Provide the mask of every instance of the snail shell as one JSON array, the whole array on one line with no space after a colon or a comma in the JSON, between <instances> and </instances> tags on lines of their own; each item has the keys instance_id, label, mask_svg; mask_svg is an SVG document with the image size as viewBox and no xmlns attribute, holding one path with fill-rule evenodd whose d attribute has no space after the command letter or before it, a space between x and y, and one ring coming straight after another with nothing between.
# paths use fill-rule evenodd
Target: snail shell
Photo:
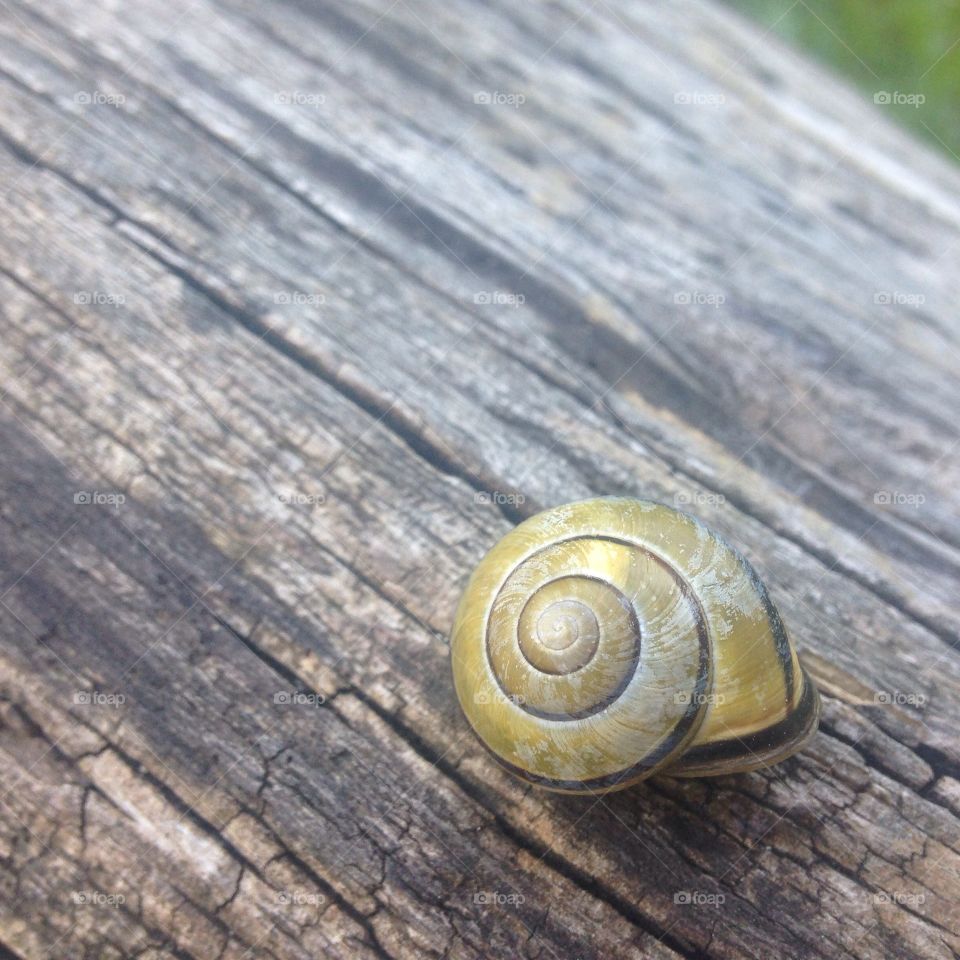
<instances>
[{"instance_id":1,"label":"snail shell","mask_svg":"<svg viewBox=\"0 0 960 960\"><path fill-rule=\"evenodd\" d=\"M599 498L553 508L523 522L494 546L474 572L459 605L450 642L454 683L464 714L481 741L503 767L525 780L553 790L581 793L620 789L654 774L697 776L744 771L774 764L800 749L816 730L820 710L817 691L800 665L775 607L748 561L695 518L658 503L624 498Z\"/></svg>"}]
</instances>

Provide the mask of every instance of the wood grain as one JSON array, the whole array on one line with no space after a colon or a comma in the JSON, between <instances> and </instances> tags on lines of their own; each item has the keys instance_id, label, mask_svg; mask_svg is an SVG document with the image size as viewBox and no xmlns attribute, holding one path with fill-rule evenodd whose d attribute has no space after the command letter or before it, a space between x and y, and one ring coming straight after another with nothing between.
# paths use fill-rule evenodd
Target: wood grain
<instances>
[{"instance_id":1,"label":"wood grain","mask_svg":"<svg viewBox=\"0 0 960 960\"><path fill-rule=\"evenodd\" d=\"M0 629L3 636L0 957L753 957L950 958L960 954L960 723L957 326L960 176L830 77L719 7L701 4L336 3L32 4L11 0L0 23L0 301L4 330L0 388ZM495 769L464 725L450 684L446 634L471 567L499 536L541 507L594 494L640 495L689 508L743 549L764 578L825 697L822 730L806 752L771 771L701 782L660 779L607 798L556 797L528 789Z\"/></svg>"}]
</instances>

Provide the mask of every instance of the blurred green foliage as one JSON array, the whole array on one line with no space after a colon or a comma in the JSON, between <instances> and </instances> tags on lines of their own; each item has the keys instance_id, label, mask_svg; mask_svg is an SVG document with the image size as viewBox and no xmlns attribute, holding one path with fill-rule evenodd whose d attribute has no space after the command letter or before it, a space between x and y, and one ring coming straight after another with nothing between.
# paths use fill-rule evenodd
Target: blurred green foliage
<instances>
[{"instance_id":1,"label":"blurred green foliage","mask_svg":"<svg viewBox=\"0 0 960 960\"><path fill-rule=\"evenodd\" d=\"M794 45L807 50L839 72L851 78L872 99L882 92L913 99L920 94L925 100L919 105L909 102L881 104L877 108L891 113L960 162L960 2L956 0L728 0L732 6L760 21Z\"/></svg>"}]
</instances>

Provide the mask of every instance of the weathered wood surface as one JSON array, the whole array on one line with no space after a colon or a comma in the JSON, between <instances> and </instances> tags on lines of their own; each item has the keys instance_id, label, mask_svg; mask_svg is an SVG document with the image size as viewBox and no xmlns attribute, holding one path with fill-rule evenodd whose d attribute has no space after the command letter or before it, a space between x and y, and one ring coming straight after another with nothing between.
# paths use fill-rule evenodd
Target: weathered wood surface
<instances>
[{"instance_id":1,"label":"weathered wood surface","mask_svg":"<svg viewBox=\"0 0 960 960\"><path fill-rule=\"evenodd\" d=\"M958 342L960 176L827 76L720 8L693 3L242 2L87 4L7 0L0 15L0 308L3 318L0 501L2 709L0 957L499 957L948 958L960 953L960 697ZM744 549L764 576L825 696L823 728L805 753L771 771L711 781L656 781L608 798L564 798L529 790L496 770L466 729L450 687L445 635L470 567L513 523L543 506L603 492L682 502Z\"/></svg>"}]
</instances>

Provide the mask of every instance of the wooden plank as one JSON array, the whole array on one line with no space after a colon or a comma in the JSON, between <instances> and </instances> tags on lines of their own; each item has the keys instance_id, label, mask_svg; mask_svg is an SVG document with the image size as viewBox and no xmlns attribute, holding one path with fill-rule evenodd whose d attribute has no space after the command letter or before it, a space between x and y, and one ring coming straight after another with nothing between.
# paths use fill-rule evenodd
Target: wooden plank
<instances>
[{"instance_id":1,"label":"wooden plank","mask_svg":"<svg viewBox=\"0 0 960 960\"><path fill-rule=\"evenodd\" d=\"M135 14L19 5L3 29L0 279L9 350L3 355L5 760L17 772L0 808L9 873L0 937L12 955L318 956L952 956L960 947L958 903L956 574L955 329L942 318L955 293L956 176L808 67L764 46L750 28L709 7L532 11L472 7L196 6L182 14L141 2ZM823 732L805 754L772 771L705 782L658 781L622 795L586 801L534 793L496 771L465 728L452 695L444 638L469 569L498 536L541 506L599 492L639 494L686 504L745 549L764 575L827 697ZM473 102L484 91L527 96L522 104ZM675 103L675 94L723 94L723 102ZM881 489L926 501L874 503ZM75 504L83 491L125 501ZM677 904L691 890L710 902Z\"/></svg>"}]
</instances>

